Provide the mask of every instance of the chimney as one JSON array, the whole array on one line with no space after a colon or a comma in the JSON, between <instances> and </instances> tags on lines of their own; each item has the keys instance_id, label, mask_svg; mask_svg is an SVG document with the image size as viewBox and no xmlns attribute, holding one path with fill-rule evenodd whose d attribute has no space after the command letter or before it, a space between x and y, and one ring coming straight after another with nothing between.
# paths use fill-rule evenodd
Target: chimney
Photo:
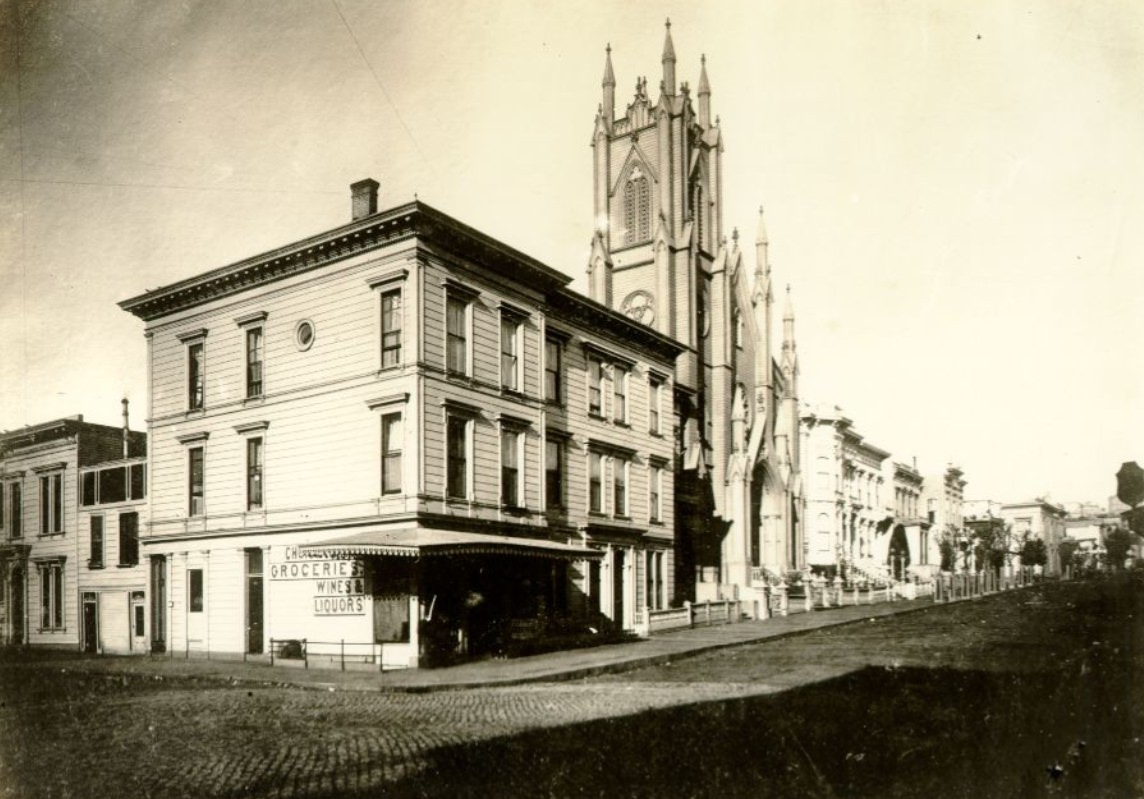
<instances>
[{"instance_id":1,"label":"chimney","mask_svg":"<svg viewBox=\"0 0 1144 799\"><path fill-rule=\"evenodd\" d=\"M376 213L379 183L371 178L367 178L351 184L352 206L352 220L357 220Z\"/></svg>"},{"instance_id":2,"label":"chimney","mask_svg":"<svg viewBox=\"0 0 1144 799\"><path fill-rule=\"evenodd\" d=\"M129 446L129 402L127 398L122 398L122 415L123 419L122 432L122 439L123 457L126 458L130 457Z\"/></svg>"}]
</instances>

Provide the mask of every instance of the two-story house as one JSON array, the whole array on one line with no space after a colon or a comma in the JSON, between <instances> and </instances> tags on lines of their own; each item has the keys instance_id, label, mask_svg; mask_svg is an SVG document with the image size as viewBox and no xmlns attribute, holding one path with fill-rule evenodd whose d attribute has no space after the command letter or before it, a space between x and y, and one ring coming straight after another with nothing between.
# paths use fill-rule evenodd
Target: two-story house
<instances>
[{"instance_id":1,"label":"two-story house","mask_svg":"<svg viewBox=\"0 0 1144 799\"><path fill-rule=\"evenodd\" d=\"M352 186L353 221L343 226L125 301L122 307L146 321L150 371L150 517L142 536L142 554L150 563L152 606L170 610L152 626L153 643L181 653L282 653L303 644L311 658L342 652L351 660L398 668L503 650L515 635L552 635L573 629L633 629L643 608L665 605L673 596L673 461L676 437L672 374L679 346L669 338L569 289L567 276L417 201L377 213L377 183L368 179Z\"/></svg>"},{"instance_id":2,"label":"two-story house","mask_svg":"<svg viewBox=\"0 0 1144 799\"><path fill-rule=\"evenodd\" d=\"M109 460L145 454L146 435L121 428L85 422L82 416L73 416L0 434L0 639L4 644L79 647L84 635L78 589L82 557L78 516L81 471Z\"/></svg>"}]
</instances>

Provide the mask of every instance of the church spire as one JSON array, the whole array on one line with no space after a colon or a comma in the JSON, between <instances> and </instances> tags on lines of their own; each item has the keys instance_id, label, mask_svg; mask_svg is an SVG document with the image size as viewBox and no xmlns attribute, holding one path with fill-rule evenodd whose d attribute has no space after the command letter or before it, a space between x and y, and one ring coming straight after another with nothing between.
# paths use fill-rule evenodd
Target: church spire
<instances>
[{"instance_id":1,"label":"church spire","mask_svg":"<svg viewBox=\"0 0 1144 799\"><path fill-rule=\"evenodd\" d=\"M754 288L752 300L756 305L763 302L770 303L770 267L768 253L768 239L764 219L764 209L760 205L756 238L756 265L754 279Z\"/></svg>"},{"instance_id":2,"label":"church spire","mask_svg":"<svg viewBox=\"0 0 1144 799\"><path fill-rule=\"evenodd\" d=\"M786 290L786 295L784 303L784 340L789 339L793 345L793 325L795 318L791 296L791 287L787 283Z\"/></svg>"},{"instance_id":3,"label":"church spire","mask_svg":"<svg viewBox=\"0 0 1144 799\"><path fill-rule=\"evenodd\" d=\"M602 80L603 94L603 104L602 109L605 116L605 120L609 127L615 116L615 86L616 84L611 61L611 48L609 43L606 48L606 55L604 75Z\"/></svg>"},{"instance_id":4,"label":"church spire","mask_svg":"<svg viewBox=\"0 0 1144 799\"><path fill-rule=\"evenodd\" d=\"M698 88L699 108L699 123L704 128L710 127L710 99L711 91L707 74L705 54L701 56L701 74Z\"/></svg>"},{"instance_id":5,"label":"church spire","mask_svg":"<svg viewBox=\"0 0 1144 799\"><path fill-rule=\"evenodd\" d=\"M676 58L671 36L671 23L669 18L666 22L666 31L664 47L662 58L663 72L663 89L666 94L670 96L674 96L676 87L675 76L675 66Z\"/></svg>"}]
</instances>

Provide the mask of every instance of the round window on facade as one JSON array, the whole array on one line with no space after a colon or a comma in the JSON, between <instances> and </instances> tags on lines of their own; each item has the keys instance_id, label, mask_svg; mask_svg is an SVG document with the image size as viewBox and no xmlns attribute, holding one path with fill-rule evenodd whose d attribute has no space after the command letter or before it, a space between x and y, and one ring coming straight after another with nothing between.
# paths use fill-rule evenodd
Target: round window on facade
<instances>
[{"instance_id":1,"label":"round window on facade","mask_svg":"<svg viewBox=\"0 0 1144 799\"><path fill-rule=\"evenodd\" d=\"M315 338L315 328L313 323L309 320L303 320L297 323L295 330L295 341L297 348L301 351L308 350L312 345Z\"/></svg>"}]
</instances>

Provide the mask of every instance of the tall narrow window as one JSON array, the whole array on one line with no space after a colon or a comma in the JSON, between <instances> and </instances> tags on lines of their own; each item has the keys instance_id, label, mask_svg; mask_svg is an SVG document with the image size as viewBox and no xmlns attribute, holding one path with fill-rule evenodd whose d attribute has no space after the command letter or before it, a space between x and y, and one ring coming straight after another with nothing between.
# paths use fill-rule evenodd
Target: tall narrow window
<instances>
[{"instance_id":1,"label":"tall narrow window","mask_svg":"<svg viewBox=\"0 0 1144 799\"><path fill-rule=\"evenodd\" d=\"M63 561L54 561L49 563L43 563L39 565L40 586L41 590L41 629L46 630L64 630L64 613L65 597L63 587Z\"/></svg>"},{"instance_id":2,"label":"tall narrow window","mask_svg":"<svg viewBox=\"0 0 1144 799\"><path fill-rule=\"evenodd\" d=\"M10 484L9 501L9 531L10 537L15 539L22 538L23 534L22 503L22 486L19 482Z\"/></svg>"},{"instance_id":3,"label":"tall narrow window","mask_svg":"<svg viewBox=\"0 0 1144 799\"><path fill-rule=\"evenodd\" d=\"M91 516L90 524L89 568L102 568L104 564L104 520L102 516Z\"/></svg>"},{"instance_id":4,"label":"tall narrow window","mask_svg":"<svg viewBox=\"0 0 1144 799\"><path fill-rule=\"evenodd\" d=\"M188 451L189 472L188 489L188 515L193 517L204 515L204 451L202 447L195 447Z\"/></svg>"},{"instance_id":5,"label":"tall narrow window","mask_svg":"<svg viewBox=\"0 0 1144 799\"><path fill-rule=\"evenodd\" d=\"M382 427L382 494L396 494L401 492L402 484L402 445L403 429L401 412L383 415L381 419Z\"/></svg>"},{"instance_id":6,"label":"tall narrow window","mask_svg":"<svg viewBox=\"0 0 1144 799\"><path fill-rule=\"evenodd\" d=\"M133 566L138 564L138 512L126 512L119 515L119 566Z\"/></svg>"},{"instance_id":7,"label":"tall narrow window","mask_svg":"<svg viewBox=\"0 0 1144 799\"><path fill-rule=\"evenodd\" d=\"M628 476L628 460L617 457L613 459L613 484L614 502L613 511L615 516L625 517L629 515L627 490Z\"/></svg>"},{"instance_id":8,"label":"tall narrow window","mask_svg":"<svg viewBox=\"0 0 1144 799\"><path fill-rule=\"evenodd\" d=\"M196 342L188 345L187 350L188 374L188 410L199 410L204 408L205 400L205 346L203 342Z\"/></svg>"},{"instance_id":9,"label":"tall narrow window","mask_svg":"<svg viewBox=\"0 0 1144 799\"><path fill-rule=\"evenodd\" d=\"M614 396L613 411L614 418L616 422L626 423L627 419L627 396L628 374L627 370L619 366L613 367L613 392Z\"/></svg>"},{"instance_id":10,"label":"tall narrow window","mask_svg":"<svg viewBox=\"0 0 1144 799\"><path fill-rule=\"evenodd\" d=\"M588 362L589 394L589 414L597 416L602 416L602 398L603 364L599 359L594 358L590 358Z\"/></svg>"},{"instance_id":11,"label":"tall narrow window","mask_svg":"<svg viewBox=\"0 0 1144 799\"><path fill-rule=\"evenodd\" d=\"M190 569L187 571L188 583L188 608L190 612L195 613L203 612L204 606L204 594L203 569Z\"/></svg>"},{"instance_id":12,"label":"tall narrow window","mask_svg":"<svg viewBox=\"0 0 1144 799\"><path fill-rule=\"evenodd\" d=\"M546 440L545 469L546 507L551 510L557 510L563 508L563 442L558 439L550 438Z\"/></svg>"},{"instance_id":13,"label":"tall narrow window","mask_svg":"<svg viewBox=\"0 0 1144 799\"><path fill-rule=\"evenodd\" d=\"M402 334L401 303L401 289L395 289L382 293L381 298L382 363L382 368L390 368L400 365L401 361Z\"/></svg>"},{"instance_id":14,"label":"tall narrow window","mask_svg":"<svg viewBox=\"0 0 1144 799\"><path fill-rule=\"evenodd\" d=\"M743 322L741 312L736 308L733 312L733 325L732 329L733 341L733 346L738 349L743 347Z\"/></svg>"},{"instance_id":15,"label":"tall narrow window","mask_svg":"<svg viewBox=\"0 0 1144 799\"><path fill-rule=\"evenodd\" d=\"M263 439L259 437L247 438L247 510L259 510L263 504Z\"/></svg>"},{"instance_id":16,"label":"tall narrow window","mask_svg":"<svg viewBox=\"0 0 1144 799\"><path fill-rule=\"evenodd\" d=\"M507 429L502 429L501 436L501 501L504 506L517 507L524 505L521 499L520 452L521 434L519 430Z\"/></svg>"},{"instance_id":17,"label":"tall narrow window","mask_svg":"<svg viewBox=\"0 0 1144 799\"><path fill-rule=\"evenodd\" d=\"M263 392L263 331L261 327L253 327L246 330L246 398L253 398L262 396Z\"/></svg>"},{"instance_id":18,"label":"tall narrow window","mask_svg":"<svg viewBox=\"0 0 1144 799\"><path fill-rule=\"evenodd\" d=\"M589 511L595 513L603 513L604 509L603 502L603 456L596 452L589 452Z\"/></svg>"},{"instance_id":19,"label":"tall narrow window","mask_svg":"<svg viewBox=\"0 0 1144 799\"><path fill-rule=\"evenodd\" d=\"M661 432L660 422L662 389L663 385L661 381L653 379L649 383L649 433L660 436Z\"/></svg>"},{"instance_id":20,"label":"tall narrow window","mask_svg":"<svg viewBox=\"0 0 1144 799\"><path fill-rule=\"evenodd\" d=\"M62 532L62 510L63 506L62 491L62 474L40 476L40 534L50 534Z\"/></svg>"},{"instance_id":21,"label":"tall narrow window","mask_svg":"<svg viewBox=\"0 0 1144 799\"><path fill-rule=\"evenodd\" d=\"M459 498L464 499L468 497L468 420L459 416L449 416L447 423L447 495L452 498Z\"/></svg>"},{"instance_id":22,"label":"tall narrow window","mask_svg":"<svg viewBox=\"0 0 1144 799\"><path fill-rule=\"evenodd\" d=\"M662 521L661 510L662 468L658 466L653 466L650 471L649 480L649 513L650 521L655 522Z\"/></svg>"},{"instance_id":23,"label":"tall narrow window","mask_svg":"<svg viewBox=\"0 0 1144 799\"><path fill-rule=\"evenodd\" d=\"M135 500L145 498L145 466L142 464L136 464L129 467L130 475L129 484L130 482L130 499Z\"/></svg>"},{"instance_id":24,"label":"tall narrow window","mask_svg":"<svg viewBox=\"0 0 1144 799\"><path fill-rule=\"evenodd\" d=\"M521 391L520 368L521 324L519 320L509 315L502 313L501 322L501 383L503 388L513 391Z\"/></svg>"},{"instance_id":25,"label":"tall narrow window","mask_svg":"<svg viewBox=\"0 0 1144 799\"><path fill-rule=\"evenodd\" d=\"M549 337L545 343L545 398L548 402L559 404L563 403L562 368L562 346L560 342Z\"/></svg>"},{"instance_id":26,"label":"tall narrow window","mask_svg":"<svg viewBox=\"0 0 1144 799\"><path fill-rule=\"evenodd\" d=\"M97 472L92 471L84 473L81 478L81 505L86 506L97 504Z\"/></svg>"},{"instance_id":27,"label":"tall narrow window","mask_svg":"<svg viewBox=\"0 0 1144 799\"><path fill-rule=\"evenodd\" d=\"M447 350L447 372L464 375L468 373L467 339L468 335L468 314L469 304L460 298L449 296L447 300L446 318Z\"/></svg>"}]
</instances>

